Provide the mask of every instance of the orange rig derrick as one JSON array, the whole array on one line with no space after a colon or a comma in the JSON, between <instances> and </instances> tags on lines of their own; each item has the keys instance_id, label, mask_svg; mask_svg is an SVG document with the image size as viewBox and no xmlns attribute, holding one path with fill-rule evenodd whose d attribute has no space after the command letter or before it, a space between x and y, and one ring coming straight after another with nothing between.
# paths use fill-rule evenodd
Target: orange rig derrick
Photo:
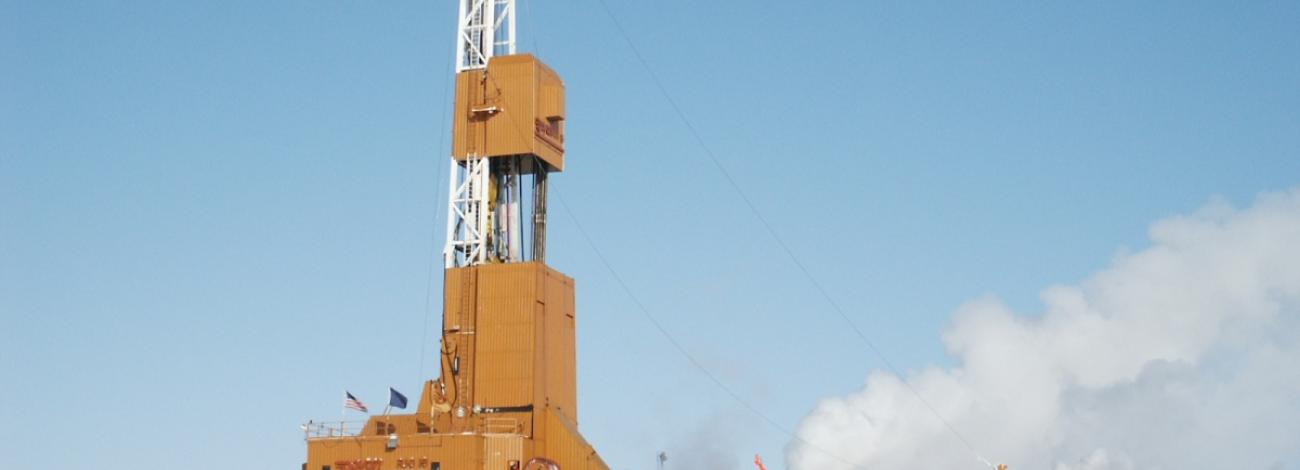
<instances>
[{"instance_id":1,"label":"orange rig derrick","mask_svg":"<svg viewBox=\"0 0 1300 470\"><path fill-rule=\"evenodd\" d=\"M564 170L564 85L557 74L531 55L515 53L515 0L459 0L457 63L446 246L443 252L445 273L440 376L425 382L415 413L372 416L354 429L317 424L306 425L307 457L302 470L391 470L395 469L454 470L608 470L607 466L578 430L575 335L576 318L573 280L545 264L546 188L549 174Z\"/></svg>"}]
</instances>

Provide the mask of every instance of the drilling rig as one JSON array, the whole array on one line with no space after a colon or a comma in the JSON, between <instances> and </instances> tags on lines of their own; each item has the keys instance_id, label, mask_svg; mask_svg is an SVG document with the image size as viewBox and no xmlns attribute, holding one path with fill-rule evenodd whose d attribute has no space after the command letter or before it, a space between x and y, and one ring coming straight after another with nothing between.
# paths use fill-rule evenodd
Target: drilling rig
<instances>
[{"instance_id":1,"label":"drilling rig","mask_svg":"<svg viewBox=\"0 0 1300 470\"><path fill-rule=\"evenodd\" d=\"M307 432L307 460L302 470L378 470L401 469L450 470L609 470L604 462L578 431L576 373L574 280L545 265L548 177L564 169L565 86L556 73L532 55L516 52L516 0L458 0L455 94L444 266L444 296L439 378L425 381L415 414L374 415L356 429L316 424L303 427Z\"/></svg>"}]
</instances>

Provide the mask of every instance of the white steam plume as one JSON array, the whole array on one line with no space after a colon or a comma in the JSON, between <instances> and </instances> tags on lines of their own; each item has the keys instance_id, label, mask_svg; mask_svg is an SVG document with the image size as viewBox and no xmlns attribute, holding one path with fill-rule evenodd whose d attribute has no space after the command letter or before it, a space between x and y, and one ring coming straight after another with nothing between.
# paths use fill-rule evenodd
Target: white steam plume
<instances>
[{"instance_id":1,"label":"white steam plume","mask_svg":"<svg viewBox=\"0 0 1300 470\"><path fill-rule=\"evenodd\" d=\"M929 368L902 378L883 372L872 372L863 391L822 400L796 431L816 449L795 441L787 447L787 467L797 470L849 469L838 457L872 469L980 469L985 468L906 387L905 379L989 460L1011 464L1012 470L1195 469L1300 469L1300 188L1286 192L1261 195L1250 208L1236 209L1215 201L1191 215L1160 220L1150 227L1151 248L1122 257L1077 285L1052 286L1041 293L1045 309L1041 315L1017 315L993 297L974 300L959 308L942 338L958 365L952 368Z\"/></svg>"}]
</instances>

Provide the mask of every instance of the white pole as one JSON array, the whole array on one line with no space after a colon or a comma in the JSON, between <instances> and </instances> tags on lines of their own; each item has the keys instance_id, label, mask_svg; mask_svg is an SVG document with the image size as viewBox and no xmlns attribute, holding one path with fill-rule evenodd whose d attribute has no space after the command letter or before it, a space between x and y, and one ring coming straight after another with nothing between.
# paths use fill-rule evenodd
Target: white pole
<instances>
[{"instance_id":1,"label":"white pole","mask_svg":"<svg viewBox=\"0 0 1300 470\"><path fill-rule=\"evenodd\" d=\"M444 258L444 268L450 268L455 267L455 243L458 238L456 235L456 227L457 223L460 219L457 212L457 197L459 180L458 176L459 164L455 158L451 158L450 163L448 191L448 204L447 223L445 243L443 252Z\"/></svg>"},{"instance_id":2,"label":"white pole","mask_svg":"<svg viewBox=\"0 0 1300 470\"><path fill-rule=\"evenodd\" d=\"M507 11L507 24L508 41L506 54L512 55L516 53L516 13L516 2L513 0L508 0Z\"/></svg>"}]
</instances>

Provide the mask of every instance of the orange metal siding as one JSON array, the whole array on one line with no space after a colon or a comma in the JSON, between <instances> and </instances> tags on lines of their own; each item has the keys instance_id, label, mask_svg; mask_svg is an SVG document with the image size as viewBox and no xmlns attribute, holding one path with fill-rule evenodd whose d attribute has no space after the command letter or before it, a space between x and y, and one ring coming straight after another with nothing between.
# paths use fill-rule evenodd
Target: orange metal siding
<instances>
[{"instance_id":1,"label":"orange metal siding","mask_svg":"<svg viewBox=\"0 0 1300 470\"><path fill-rule=\"evenodd\" d=\"M554 413L546 413L546 432L544 456L558 463L561 470L608 470L607 466L595 451L578 432L576 426L564 419L562 415Z\"/></svg>"},{"instance_id":2,"label":"orange metal siding","mask_svg":"<svg viewBox=\"0 0 1300 470\"><path fill-rule=\"evenodd\" d=\"M573 280L539 263L510 263L449 270L446 283L448 312L447 348L460 358L461 374L474 377L473 384L465 384L464 406L489 408L533 405L537 409L547 406L558 408L569 420L576 421L576 393ZM444 377L455 376L446 370Z\"/></svg>"},{"instance_id":3,"label":"orange metal siding","mask_svg":"<svg viewBox=\"0 0 1300 470\"><path fill-rule=\"evenodd\" d=\"M574 280L538 262L524 263L492 264L446 270L445 282L444 352L440 352L442 368L440 379L427 382L416 414L373 416L358 436L312 439L308 440L308 470L319 470L327 464L334 470L403 470L414 462L439 462L444 470L506 469L512 460L525 464L533 457L549 458L566 470L608 470L604 463L577 431ZM450 409L433 404L440 399L439 384L445 384ZM400 445L395 449L386 448L389 433L398 435ZM465 417L455 417L458 407L465 407ZM459 358L457 373L452 372L453 358ZM485 410L500 407L522 407L511 410Z\"/></svg>"},{"instance_id":4,"label":"orange metal siding","mask_svg":"<svg viewBox=\"0 0 1300 470\"><path fill-rule=\"evenodd\" d=\"M544 335L545 341L544 355L546 392L550 405L558 409L572 422L577 423L574 320L574 295L573 280L553 270L546 269L545 278L545 294L546 302Z\"/></svg>"},{"instance_id":5,"label":"orange metal siding","mask_svg":"<svg viewBox=\"0 0 1300 470\"><path fill-rule=\"evenodd\" d=\"M529 263L488 265L478 268L481 286L478 292L478 308L481 312L476 331L477 360L484 365L475 371L477 394L475 404L485 407L523 406L533 404L534 366L533 356L534 344L533 306L536 301L535 287L536 265Z\"/></svg>"},{"instance_id":6,"label":"orange metal siding","mask_svg":"<svg viewBox=\"0 0 1300 470\"><path fill-rule=\"evenodd\" d=\"M565 118L564 85L556 73L529 54L492 57L486 70L471 70L459 73L456 78L456 99L454 107L452 157L462 161L469 156L492 157L520 155L535 155L545 162L555 171L563 171L563 123Z\"/></svg>"},{"instance_id":7,"label":"orange metal siding","mask_svg":"<svg viewBox=\"0 0 1300 470\"><path fill-rule=\"evenodd\" d=\"M400 435L397 449L387 449L387 436L340 437L312 439L308 441L307 470L320 470L327 465L333 470L380 470L399 469L401 461L427 463L422 467L427 469L430 462L439 462L442 469L458 469L483 468L484 445L482 436L470 435L445 435L415 434L411 435Z\"/></svg>"},{"instance_id":8,"label":"orange metal siding","mask_svg":"<svg viewBox=\"0 0 1300 470\"><path fill-rule=\"evenodd\" d=\"M478 273L476 269L454 269L446 271L445 290L444 339L442 363L442 378L447 384L449 399L453 408L452 415L456 416L456 409L471 409L475 401L476 385L473 380L477 359L475 343L477 322L479 314L478 289L479 284ZM463 430L472 426L467 414L463 417L455 417L450 431ZM453 364L458 365L459 374L451 370Z\"/></svg>"},{"instance_id":9,"label":"orange metal siding","mask_svg":"<svg viewBox=\"0 0 1300 470\"><path fill-rule=\"evenodd\" d=\"M524 448L522 435L486 435L484 447L484 468L491 469L509 470L512 462L521 468L524 462L523 455Z\"/></svg>"}]
</instances>

